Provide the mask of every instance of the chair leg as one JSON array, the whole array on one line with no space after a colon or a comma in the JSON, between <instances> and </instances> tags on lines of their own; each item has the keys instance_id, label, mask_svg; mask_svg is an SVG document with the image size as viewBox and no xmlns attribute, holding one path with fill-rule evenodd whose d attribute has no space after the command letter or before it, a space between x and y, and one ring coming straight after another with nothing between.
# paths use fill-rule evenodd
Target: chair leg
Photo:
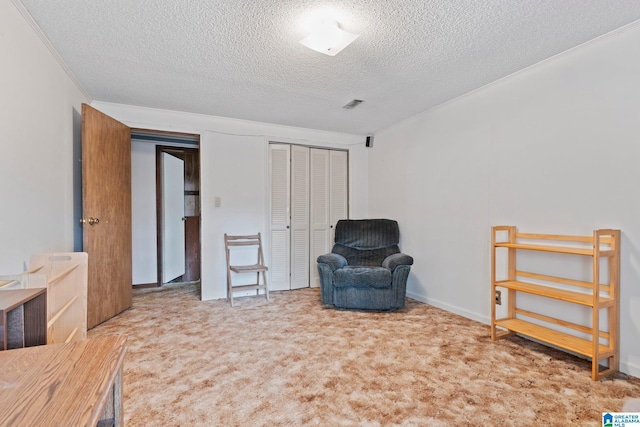
<instances>
[{"instance_id":1,"label":"chair leg","mask_svg":"<svg viewBox=\"0 0 640 427\"><path fill-rule=\"evenodd\" d=\"M227 268L227 298L230 302L231 307L233 307L233 295L231 283L231 275L230 270L231 269Z\"/></svg>"},{"instance_id":2,"label":"chair leg","mask_svg":"<svg viewBox=\"0 0 640 427\"><path fill-rule=\"evenodd\" d=\"M269 288L267 284L266 274L267 273L263 271L262 273L263 275L263 279L265 287L265 290L266 300L269 301Z\"/></svg>"}]
</instances>

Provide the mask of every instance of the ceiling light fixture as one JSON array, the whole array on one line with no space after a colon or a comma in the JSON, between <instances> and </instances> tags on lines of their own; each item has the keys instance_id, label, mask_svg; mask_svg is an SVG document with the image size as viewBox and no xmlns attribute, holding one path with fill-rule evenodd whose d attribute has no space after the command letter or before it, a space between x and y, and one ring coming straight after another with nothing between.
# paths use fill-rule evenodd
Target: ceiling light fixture
<instances>
[{"instance_id":1,"label":"ceiling light fixture","mask_svg":"<svg viewBox=\"0 0 640 427\"><path fill-rule=\"evenodd\" d=\"M301 44L316 51L330 56L334 56L359 37L359 34L350 33L341 29L337 21L329 19L322 19L313 25L312 30L309 35L300 41Z\"/></svg>"}]
</instances>

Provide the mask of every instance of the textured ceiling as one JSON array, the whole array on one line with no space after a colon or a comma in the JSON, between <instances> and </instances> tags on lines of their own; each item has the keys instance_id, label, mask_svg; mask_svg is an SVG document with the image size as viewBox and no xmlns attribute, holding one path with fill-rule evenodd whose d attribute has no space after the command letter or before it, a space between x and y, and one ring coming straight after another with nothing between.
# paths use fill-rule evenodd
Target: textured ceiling
<instances>
[{"instance_id":1,"label":"textured ceiling","mask_svg":"<svg viewBox=\"0 0 640 427\"><path fill-rule=\"evenodd\" d=\"M24 5L92 98L102 101L238 118L295 126L361 134L372 133L640 18L640 0L349 0L327 2L312 0L119 0L97 1L75 0L21 0ZM298 44L305 35L303 23L310 13L328 7L336 13L343 29L362 35L336 57L325 56ZM341 107L354 98L366 101L351 111Z\"/></svg>"}]
</instances>

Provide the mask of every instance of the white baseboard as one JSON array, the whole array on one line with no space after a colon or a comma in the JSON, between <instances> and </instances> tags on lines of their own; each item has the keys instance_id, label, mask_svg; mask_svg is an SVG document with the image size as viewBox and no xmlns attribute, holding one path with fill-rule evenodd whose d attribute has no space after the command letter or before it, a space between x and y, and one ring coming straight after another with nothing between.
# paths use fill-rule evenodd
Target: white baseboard
<instances>
[{"instance_id":1,"label":"white baseboard","mask_svg":"<svg viewBox=\"0 0 640 427\"><path fill-rule=\"evenodd\" d=\"M620 371L626 374L636 377L640 378L640 365L633 363L630 362L620 361Z\"/></svg>"},{"instance_id":2,"label":"white baseboard","mask_svg":"<svg viewBox=\"0 0 640 427\"><path fill-rule=\"evenodd\" d=\"M406 292L408 297L427 304L440 308L444 310L479 322L485 324L490 325L490 317L479 314L462 308L457 306L453 305L431 298L421 295L410 292Z\"/></svg>"}]
</instances>

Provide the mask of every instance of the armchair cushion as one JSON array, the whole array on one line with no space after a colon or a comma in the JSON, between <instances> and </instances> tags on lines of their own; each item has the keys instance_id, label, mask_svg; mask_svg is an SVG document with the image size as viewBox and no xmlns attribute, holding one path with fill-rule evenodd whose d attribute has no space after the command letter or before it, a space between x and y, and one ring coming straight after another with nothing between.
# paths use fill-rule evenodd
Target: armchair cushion
<instances>
[{"instance_id":1,"label":"armchair cushion","mask_svg":"<svg viewBox=\"0 0 640 427\"><path fill-rule=\"evenodd\" d=\"M370 250L394 245L397 246L399 242L399 229L396 221L385 219L366 219L362 220L342 220L337 222L335 236L335 244L341 245L359 250Z\"/></svg>"},{"instance_id":2,"label":"armchair cushion","mask_svg":"<svg viewBox=\"0 0 640 427\"><path fill-rule=\"evenodd\" d=\"M387 268L393 272L398 265L407 265L409 266L413 264L413 259L411 256L401 253L397 253L386 257L382 263L382 267Z\"/></svg>"},{"instance_id":3,"label":"armchair cushion","mask_svg":"<svg viewBox=\"0 0 640 427\"><path fill-rule=\"evenodd\" d=\"M362 287L382 289L386 289L390 287L392 282L392 275L389 269L381 267L361 267L347 266L334 272L334 287L338 288L345 287Z\"/></svg>"},{"instance_id":4,"label":"armchair cushion","mask_svg":"<svg viewBox=\"0 0 640 427\"><path fill-rule=\"evenodd\" d=\"M323 255L319 256L317 260L318 263L324 263L330 266L333 271L342 268L347 265L347 261L342 255L334 253L330 253Z\"/></svg>"},{"instance_id":5,"label":"armchair cushion","mask_svg":"<svg viewBox=\"0 0 640 427\"><path fill-rule=\"evenodd\" d=\"M400 251L397 245L368 250L359 250L338 244L335 244L332 251L343 256L347 262L348 265L365 266L381 266L382 261L387 257Z\"/></svg>"},{"instance_id":6,"label":"armchair cushion","mask_svg":"<svg viewBox=\"0 0 640 427\"><path fill-rule=\"evenodd\" d=\"M385 219L369 219L365 220L341 220L336 224L335 243L332 252L342 255L347 261L347 265L364 266L381 266L382 261L390 255L400 252L398 245L399 241L399 229L396 221Z\"/></svg>"}]
</instances>

